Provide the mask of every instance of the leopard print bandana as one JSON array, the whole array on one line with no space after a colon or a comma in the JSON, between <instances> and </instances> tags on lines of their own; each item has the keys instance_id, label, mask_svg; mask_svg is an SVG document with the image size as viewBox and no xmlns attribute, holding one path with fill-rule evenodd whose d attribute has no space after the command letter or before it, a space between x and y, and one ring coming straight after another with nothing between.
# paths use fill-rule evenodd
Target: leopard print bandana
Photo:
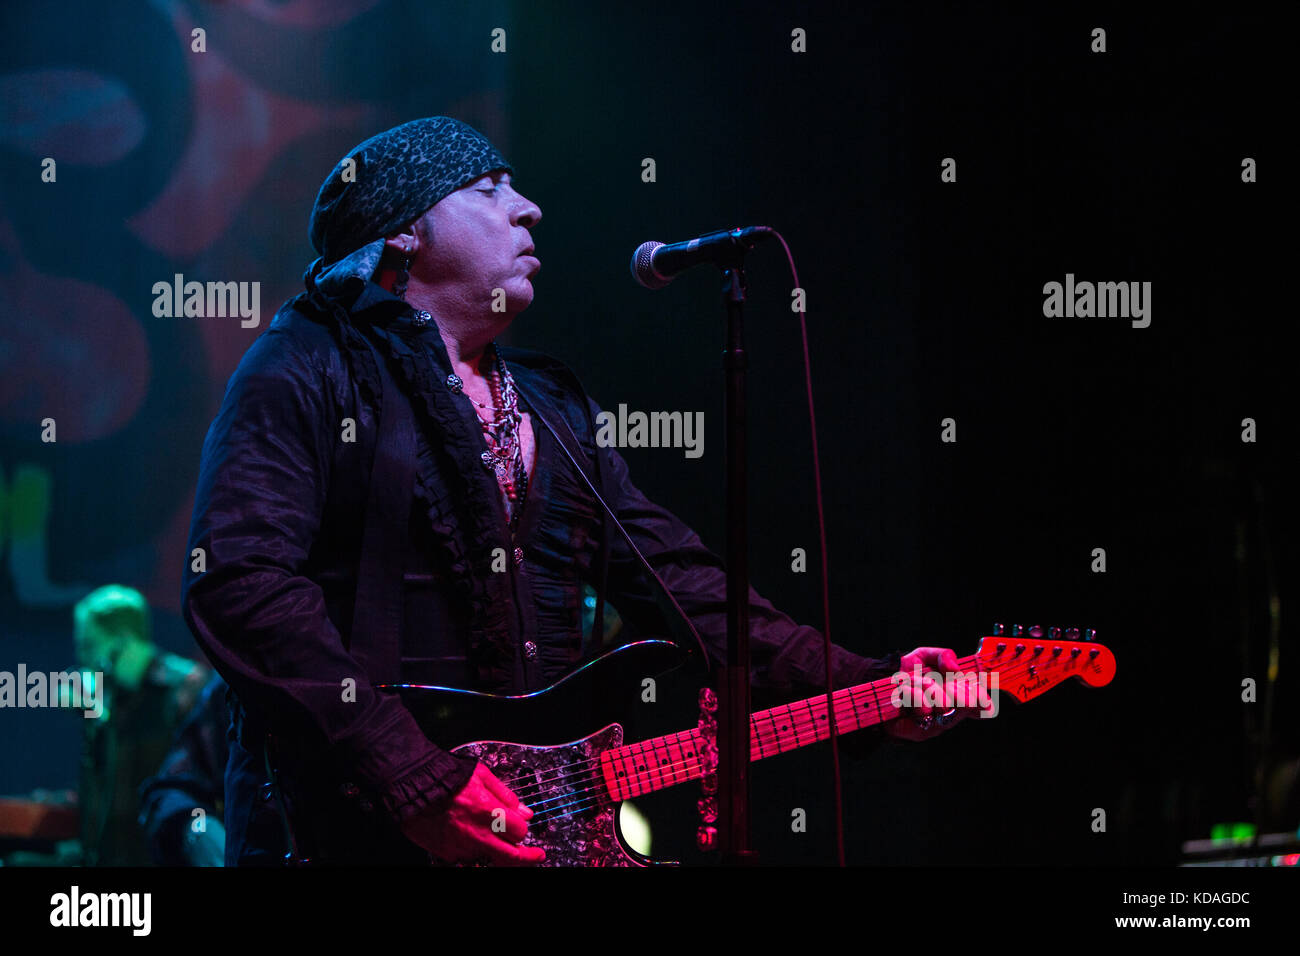
<instances>
[{"instance_id":1,"label":"leopard print bandana","mask_svg":"<svg viewBox=\"0 0 1300 956\"><path fill-rule=\"evenodd\" d=\"M439 115L399 125L361 143L339 162L320 188L312 213L309 233L313 245L326 264L334 262L368 244L408 226L448 194L496 169L514 173L507 161L481 133L459 120Z\"/></svg>"}]
</instances>

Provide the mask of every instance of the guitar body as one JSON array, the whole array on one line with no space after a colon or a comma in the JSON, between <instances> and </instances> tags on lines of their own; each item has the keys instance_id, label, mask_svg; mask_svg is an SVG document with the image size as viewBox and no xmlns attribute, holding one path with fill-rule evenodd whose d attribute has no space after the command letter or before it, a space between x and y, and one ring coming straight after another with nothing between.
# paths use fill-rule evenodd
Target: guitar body
<instances>
[{"instance_id":1,"label":"guitar body","mask_svg":"<svg viewBox=\"0 0 1300 956\"><path fill-rule=\"evenodd\" d=\"M623 728L616 722L581 740L554 746L533 746L493 741L479 741L454 748L454 752L476 757L518 793L522 791L528 804L541 809L530 823L525 845L542 847L546 853L545 866L642 866L654 863L625 844L618 830L617 817L620 806L592 798L591 788L601 785L588 774L573 775L568 768L598 765L599 755L623 744ZM553 814L544 813L545 808L557 808Z\"/></svg>"},{"instance_id":2,"label":"guitar body","mask_svg":"<svg viewBox=\"0 0 1300 956\"><path fill-rule=\"evenodd\" d=\"M545 848L548 866L644 866L657 864L624 844L616 822L620 805L609 800L600 771L600 755L621 746L630 727L639 737L694 721L678 702L660 699L670 694L661 677L675 670L671 683L690 689L688 657L675 644L660 640L644 640L612 650L544 689L527 695L503 696L451 689L406 685L396 689L429 739L454 753L476 757L535 810L525 844ZM654 681L653 700L647 700L646 679ZM703 685L702 673L693 688Z\"/></svg>"},{"instance_id":3,"label":"guitar body","mask_svg":"<svg viewBox=\"0 0 1300 956\"><path fill-rule=\"evenodd\" d=\"M422 685L382 686L378 689L398 693L428 738L448 751L477 758L535 810L525 844L545 848L547 866L646 866L659 864L625 845L616 821L621 804L609 799L600 771L600 755L623 745L629 727L640 737L694 724L695 716L687 707L705 678L701 667L697 680L689 680L695 659L668 641L647 639L609 651L548 687L530 694L509 696ZM352 864L369 862L436 863L378 816L372 808L338 797L338 783L299 786L294 824L303 853L314 862ZM646 679L654 681L652 694L647 693ZM318 834L330 834L328 842L313 838ZM674 670L673 679L659 679Z\"/></svg>"}]
</instances>

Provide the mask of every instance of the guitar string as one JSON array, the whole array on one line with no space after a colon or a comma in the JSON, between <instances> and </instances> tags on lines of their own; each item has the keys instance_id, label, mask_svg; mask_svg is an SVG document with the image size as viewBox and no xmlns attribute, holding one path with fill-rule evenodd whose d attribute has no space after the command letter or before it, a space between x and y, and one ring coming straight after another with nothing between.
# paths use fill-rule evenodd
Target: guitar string
<instances>
[{"instance_id":1,"label":"guitar string","mask_svg":"<svg viewBox=\"0 0 1300 956\"><path fill-rule=\"evenodd\" d=\"M622 760L636 759L645 756L647 747L656 756L675 746L680 750L683 746L693 744L698 748L699 736L697 731L691 730L666 735L607 751L598 756L558 768L558 775L550 779L537 778L530 786L519 788L518 795L522 797L536 794L552 788L576 773L593 772L588 777L568 781L566 785L571 787L583 783L604 781L604 770L596 767L605 754L613 754L636 747L642 748L639 753L625 755ZM669 763L662 763L648 767L638 767L631 772L634 780L638 774L660 773L677 774L682 766L698 766L698 749ZM860 711L855 702L841 699L836 702L836 718L838 723L844 714L855 715ZM792 725L797 738L805 728L813 726L813 720L800 715L798 721L788 721L781 732L788 731ZM770 743L772 738L762 735L771 731L757 732L757 722L751 717L751 724L756 732L751 738L757 740L761 748L763 743ZM540 802L537 806L572 795L563 794ZM671 786L683 781L674 780L662 786ZM516 784L528 777L517 777L512 782ZM654 746L655 741L663 741L658 746Z\"/></svg>"},{"instance_id":2,"label":"guitar string","mask_svg":"<svg viewBox=\"0 0 1300 956\"><path fill-rule=\"evenodd\" d=\"M547 771L542 771L541 776L535 773L525 774L503 781L508 786L513 787L523 781L528 781L534 790L554 784L572 774L575 768L588 767L595 762L590 757L583 761L561 766ZM875 685L889 686L894 682L889 679L869 682L835 692L838 696L835 712L837 722L846 700L851 714L855 715L859 709L856 697L860 690L864 697L874 697L878 709L880 694ZM801 705L811 708L815 699L817 707L825 708L821 698L810 698L804 701L799 701L777 707L751 715L751 725L757 730L760 716L765 715L770 722L774 712L784 709L792 711ZM1035 654L1022 659L1020 664L1013 661L1006 673L1013 677L1026 676L1036 664L1033 660L1040 656ZM612 751L607 751L603 753L613 753L633 747L649 745L658 740L667 740L671 738L680 738L684 735L698 736L693 730L664 735L645 741L623 745ZM970 657L958 659L958 668L978 663L978 654ZM770 742L770 738L764 738L757 732L754 737L759 743ZM990 672L996 668L981 667L979 671L972 671L968 673ZM1061 660L1060 655L1051 655L1051 661ZM549 779L544 776L548 772L554 772L555 776ZM878 721L865 726L874 726L884 721ZM799 718L803 719L802 711L799 711ZM787 724L781 732L790 728ZM804 746L800 742L797 746ZM767 754L760 754L761 758Z\"/></svg>"},{"instance_id":3,"label":"guitar string","mask_svg":"<svg viewBox=\"0 0 1300 956\"><path fill-rule=\"evenodd\" d=\"M535 814L529 822L568 817L592 807L610 803L602 772L593 777L575 782L579 783L592 781L594 785L580 790L575 790L538 802L537 807L557 799L578 798L557 806L549 807ZM660 785L649 790L661 789L694 779L702 775L696 754L670 764L634 770L632 777L623 782L630 788L638 779L652 783L651 774L660 774ZM813 721L807 718L807 723L801 725L800 721L792 721L797 739L801 729L811 729L816 733ZM663 783L664 772L672 778L678 773L686 774L682 780L671 779L667 784ZM591 797L580 796L591 792ZM837 716L842 708L837 706ZM751 745L751 761L754 752Z\"/></svg>"},{"instance_id":4,"label":"guitar string","mask_svg":"<svg viewBox=\"0 0 1300 956\"><path fill-rule=\"evenodd\" d=\"M555 800L568 799L568 803L547 807L534 815L533 820L545 820L563 816L570 816L593 805L610 802L605 795L608 789L604 782L604 774L602 768L592 776L569 783L570 788L581 783L593 783L593 786L569 791L531 805L535 809ZM651 774L658 773L660 778L660 789L688 781L701 775L697 752L673 762L645 768L637 768L626 782L630 784L642 777L648 778ZM805 726L794 720L796 737L800 735L800 730L814 727L811 718L804 718L809 721ZM680 737L685 736L689 739L695 736L688 731L669 736ZM580 764L572 764L581 772L589 768ZM836 712L838 721L840 711L845 709L837 703ZM586 760L582 764L590 765L600 760ZM663 776L666 772L670 778L669 782L663 783ZM587 798L581 795L593 792L595 796ZM674 779L679 773L685 775L682 780ZM636 756L644 756L644 752Z\"/></svg>"},{"instance_id":5,"label":"guitar string","mask_svg":"<svg viewBox=\"0 0 1300 956\"><path fill-rule=\"evenodd\" d=\"M550 800L541 801L538 807L557 799L570 799L566 803L534 810L534 816L529 818L529 823L550 821L557 818L572 817L591 809L614 804L635 795L631 793L619 800L612 800L602 779L592 786L576 791L570 791ZM678 785L700 777L698 762L682 761L650 770L640 771L641 780L650 778L651 773L667 774L670 779L656 787L651 786L647 792ZM681 773L683 778L675 779Z\"/></svg>"},{"instance_id":6,"label":"guitar string","mask_svg":"<svg viewBox=\"0 0 1300 956\"><path fill-rule=\"evenodd\" d=\"M869 682L865 684L835 692L838 695L847 695L851 712L856 712L858 706L855 698L859 687L866 688L862 692L864 697L869 696L874 697L878 705L880 694L875 689L876 682ZM766 715L770 719L773 711L778 711L783 708L793 708L801 704L810 704L814 700L824 708L824 698L819 697L776 707L751 715L750 723L756 727L760 715ZM533 774L524 774L517 777L502 781L512 788L522 781L529 781L535 784L548 784L555 781L542 779ZM559 771L556 780L561 778L568 772L568 768L580 764L571 764L552 769ZM836 703L836 713L837 719L843 707L844 701L841 697ZM643 741L624 745L618 749L635 747L641 744L648 744L652 741ZM682 734L694 734L694 729L663 736L678 736ZM589 758L581 763L589 764L593 761ZM893 683L886 679L884 684ZM652 739L664 739L661 737ZM609 753L617 751L605 751Z\"/></svg>"},{"instance_id":7,"label":"guitar string","mask_svg":"<svg viewBox=\"0 0 1300 956\"><path fill-rule=\"evenodd\" d=\"M846 700L851 714L855 714L861 708L856 698L859 692L866 698L873 698L879 708L880 690L893 684L892 680L886 679L881 682L874 681L837 691L836 717L838 722L841 712L845 708ZM773 708L751 715L751 723L761 744L769 741L763 737L758 729L760 718L764 716L770 721L776 712L785 709L792 710L802 704L806 707L817 706L824 710L823 698L817 697ZM503 781L512 788L525 780L535 787L554 783L570 773L570 768L581 765L576 763L551 769L558 775L548 780L544 775L549 771L542 771L542 777L535 774L525 774ZM695 733L691 730L662 736L652 739L659 740ZM976 657L958 660L958 667L976 663ZM618 750L649 744L651 740L623 745ZM881 683L881 688L877 690L876 683ZM588 758L584 764L593 762ZM789 730L788 724L784 729ZM611 753L618 751L605 751Z\"/></svg>"},{"instance_id":8,"label":"guitar string","mask_svg":"<svg viewBox=\"0 0 1300 956\"><path fill-rule=\"evenodd\" d=\"M606 796L607 788L603 782L603 773L597 776L594 786L583 789L573 790L534 804L535 812L533 820L545 820L572 815L591 806L609 802ZM647 769L638 768L629 783L633 783L640 777L652 783L651 774L658 773L660 777L660 788L674 785L701 775L698 761L693 753L680 760ZM813 723L810 718L805 724L802 720L796 723L795 734L801 736L801 731L813 728ZM569 801L557 806L544 806L558 799ZM663 780L665 772L669 778L667 782ZM594 791L591 797L583 796ZM683 775L681 780L676 779L679 774Z\"/></svg>"},{"instance_id":9,"label":"guitar string","mask_svg":"<svg viewBox=\"0 0 1300 956\"><path fill-rule=\"evenodd\" d=\"M793 731L797 748L807 744L800 739L810 729L815 735L814 743L829 738L820 734L826 729L824 705L817 700L822 709L814 712L811 699L805 703L809 710L809 715L804 715L801 710L793 712L794 719L784 724L775 735L770 731L756 732L753 736L753 741L757 746L757 758L751 745L751 759L759 759L768 756L766 744L780 744L783 734ZM690 753L672 762L646 766L638 765L627 782L632 783L641 778L653 783L651 776L657 772L660 776L660 786L651 789L660 789L692 779L690 774L698 769L698 753ZM558 768L559 774L550 780L536 779L533 786L521 789L522 795L534 795L580 773L596 770L595 765L601 761L599 756ZM845 714L858 719L862 709L857 702L858 691L855 687L841 692L847 696L837 700L835 710L837 726ZM539 802L535 806L540 807L556 800L604 787L604 773L603 768L584 779L570 780L567 785L571 787L581 783L594 782L597 786L558 795ZM671 748L674 744L680 748L683 736L689 741L697 741L699 736L692 731L684 731L653 739L664 742L658 747L650 746L651 754L658 756L666 748L671 755ZM639 754L626 754L621 760L643 758L646 754L644 747L654 741L645 741L604 752L609 754L639 746L643 748ZM880 694L873 687L871 692L863 691L864 696L874 697L878 711ZM663 777L666 772L671 779L681 772L687 775L683 781L674 779L664 782ZM877 720L864 726L873 726L894 718L890 717L883 720ZM1009 673L1014 679L1021 667L1015 666ZM751 719L754 730L758 731L758 723ZM544 812L549 812L559 808L549 807ZM525 777L513 778L515 784ZM791 708L798 707L797 703L787 706ZM1026 665L1023 669L1027 673L1030 665ZM783 752L778 745L776 753Z\"/></svg>"},{"instance_id":10,"label":"guitar string","mask_svg":"<svg viewBox=\"0 0 1300 956\"><path fill-rule=\"evenodd\" d=\"M594 798L579 798L568 803L536 811L530 822L550 820L560 817L568 817L596 805L612 802L605 796L604 774L603 770L592 776L574 783L594 782L595 786L569 792L539 802L536 806L540 807L555 800L573 797L590 792L595 792ZM691 775L700 769L696 753L669 764L662 764L657 767L652 765L644 769L638 768L626 783L631 784L639 779L653 784L652 774L658 773L660 777L660 786L651 789L663 789L692 779ZM799 739L804 731L811 730L816 734L821 733L816 729L819 722L824 730L826 725L812 716L810 711L810 716L798 715L797 719L791 722L794 728L794 735L798 746L803 746ZM846 690L848 700L837 701L835 711L837 724L839 723L841 712L847 710L842 704L848 703L848 713L856 715L858 711L855 701L856 688L850 688ZM1020 665L1014 664L1004 672L1013 678L1028 675L1030 668L1036 666L1026 658L1027 663ZM572 772L581 772L599 762L599 757L595 760L589 759L572 764L560 770L569 769L568 776L572 776ZM758 740L765 743L780 742L782 736L776 735L765 738L759 733ZM654 739L663 740L671 737L694 736L690 730ZM959 661L959 666L975 662L974 657L963 661ZM672 779L680 772L686 775L683 780ZM870 695L879 700L879 693L873 689ZM671 777L667 783L662 782L665 772ZM762 751L767 748L759 746L759 757L766 756ZM874 726L887 721L882 720L868 726ZM755 751L751 746L751 760ZM797 706L797 702L786 706L793 707ZM820 736L816 740L828 739ZM614 753L618 751L606 751L606 753ZM876 682L864 686L870 687ZM644 756L644 752L638 756Z\"/></svg>"},{"instance_id":11,"label":"guitar string","mask_svg":"<svg viewBox=\"0 0 1300 956\"><path fill-rule=\"evenodd\" d=\"M603 771L591 779L575 781L575 783L594 781L595 786L562 794L540 802L535 806L542 806L557 799L564 799L576 796L581 798L555 807L548 807L535 815L533 819L550 819L560 816L570 816L594 804L609 802L603 794L607 789L603 781ZM652 774L656 773L660 774L660 787L651 787L651 790L673 786L691 779L693 774L698 774L699 769L698 760L694 759L696 755L692 754L683 759L667 764L646 768L638 767L631 779L626 782L631 784L640 779L653 784ZM799 719L793 722L797 747L805 744L799 740L803 732L811 729L815 735L821 734L816 725L819 721L810 716L806 718L800 714ZM1033 664L1026 664L1022 667L1016 664L1006 672L1012 677L1021 676L1019 672L1023 670L1026 675ZM691 731L678 733L655 739L665 740L670 736L678 738L678 744L682 735L690 735ZM843 701L837 701L836 713L837 723L843 707ZM583 799L579 795L596 790L595 798ZM856 689L849 689L851 698L856 697ZM578 772L586 768L579 764L569 765L578 768ZM664 772L672 779L665 783L663 779ZM683 780L674 779L680 773L686 774ZM759 758L766 756L760 747ZM589 765L594 762L589 759L583 763ZM816 736L816 741L828 738ZM775 742L779 743L781 738L777 737ZM767 738L766 742L771 742L772 738ZM751 747L751 760L754 752ZM879 695L873 694L878 701ZM636 756L644 756L644 752Z\"/></svg>"},{"instance_id":12,"label":"guitar string","mask_svg":"<svg viewBox=\"0 0 1300 956\"><path fill-rule=\"evenodd\" d=\"M534 805L539 807L558 799L568 799L567 803L546 807L532 817L529 822L543 822L558 818L569 817L594 807L620 802L610 798L604 779L598 779L593 786L568 792ZM646 793L698 778L702 775L697 761L688 760L638 772L631 781L624 781L633 786L638 779L651 784ZM655 787L651 778L653 773L661 773L660 786ZM671 778L665 783L662 778L665 773ZM680 780L675 778L680 774L684 775ZM639 794L628 793L628 797Z\"/></svg>"},{"instance_id":13,"label":"guitar string","mask_svg":"<svg viewBox=\"0 0 1300 956\"><path fill-rule=\"evenodd\" d=\"M567 792L529 806L538 807L558 799L579 798L560 805L546 808L536 813L529 822L571 816L593 806L612 802L606 795L607 791L602 770L592 777L575 781L570 786L579 783L593 782L593 786ZM647 792L672 786L694 779L702 775L696 753L672 763L646 767L639 767L633 772L632 777L624 781L629 787L639 780L645 780L653 784L652 774L660 774L660 787L652 787ZM801 716L782 727L782 733L792 728L797 742L806 730L819 735L814 718ZM782 738L779 734L765 738L758 734L758 742L779 743ZM665 784L662 777L665 773L674 779L678 773L685 774L682 780L671 779ZM841 713L846 709L837 700L836 715L838 724ZM829 735L816 737L815 742L828 739ZM754 760L754 748L751 744L751 760ZM768 756L761 751L765 748L760 748L759 757ZM867 726L873 726L886 722L882 720ZM581 797L587 793L592 793L592 797ZM798 742L796 746L804 746L804 742ZM682 733L690 735L691 731ZM644 756L644 752L636 756ZM850 712L856 714L856 709Z\"/></svg>"},{"instance_id":14,"label":"guitar string","mask_svg":"<svg viewBox=\"0 0 1300 956\"><path fill-rule=\"evenodd\" d=\"M699 768L698 751L699 734L694 729L658 737L605 752L600 756L558 768L562 773L552 780L539 781L534 785L519 789L519 795L531 795L549 789L573 774L594 771L591 776L567 782L569 786L590 782L604 783L604 769L595 767L606 753L611 755L611 762L618 763L645 757L648 749L650 754L659 756L666 751L670 754L674 746L680 751L684 746L693 745L697 748L670 762L635 767L630 778L634 781L640 775L659 774L661 778L666 773L672 776L683 772L688 774L682 781L672 780L662 786L672 786L690 779L691 768ZM753 753L753 743L757 744L759 757L765 757L773 742L779 743L782 734L792 730L796 738L801 738L806 730L814 728L817 721L800 713L795 719L785 718L785 722L777 732L759 729L759 722L752 717L751 754ZM862 713L862 707L850 695L849 699L837 699L835 713L837 725L848 725L847 717L856 717ZM635 747L642 748L639 753L629 753L620 759L612 755ZM537 806L571 795L564 794L540 802ZM824 728L824 704L821 723ZM524 777L514 779L517 784ZM662 742L655 747L656 740Z\"/></svg>"}]
</instances>

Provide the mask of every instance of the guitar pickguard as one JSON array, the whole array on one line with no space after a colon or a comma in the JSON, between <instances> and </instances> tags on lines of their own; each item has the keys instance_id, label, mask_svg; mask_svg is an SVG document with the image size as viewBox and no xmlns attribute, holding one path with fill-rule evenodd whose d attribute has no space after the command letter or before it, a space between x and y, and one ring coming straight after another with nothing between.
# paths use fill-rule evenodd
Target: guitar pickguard
<instances>
[{"instance_id":1,"label":"guitar pickguard","mask_svg":"<svg viewBox=\"0 0 1300 956\"><path fill-rule=\"evenodd\" d=\"M541 846L546 852L545 866L631 866L642 865L624 850L616 834L616 806L596 796L605 792L598 759L603 752L621 746L624 730L616 723L580 740L556 746L530 746L498 741L479 741L456 747L453 752L477 758L535 810L524 845Z\"/></svg>"}]
</instances>

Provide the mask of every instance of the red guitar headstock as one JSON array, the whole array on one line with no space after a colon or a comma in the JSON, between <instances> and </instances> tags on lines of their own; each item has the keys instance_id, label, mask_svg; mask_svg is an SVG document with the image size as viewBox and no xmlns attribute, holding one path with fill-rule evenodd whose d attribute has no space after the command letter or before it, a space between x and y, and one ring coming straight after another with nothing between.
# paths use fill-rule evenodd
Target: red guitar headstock
<instances>
[{"instance_id":1,"label":"red guitar headstock","mask_svg":"<svg viewBox=\"0 0 1300 956\"><path fill-rule=\"evenodd\" d=\"M1095 642L1095 631L1089 628L1081 634L1077 628L1062 629L1015 625L1008 631L1000 625L994 625L994 635L982 638L975 656L981 670L998 674L998 689L1023 702L1040 695L1068 678L1077 678L1094 687L1108 684L1115 676L1116 662L1113 653L1105 646Z\"/></svg>"}]
</instances>

